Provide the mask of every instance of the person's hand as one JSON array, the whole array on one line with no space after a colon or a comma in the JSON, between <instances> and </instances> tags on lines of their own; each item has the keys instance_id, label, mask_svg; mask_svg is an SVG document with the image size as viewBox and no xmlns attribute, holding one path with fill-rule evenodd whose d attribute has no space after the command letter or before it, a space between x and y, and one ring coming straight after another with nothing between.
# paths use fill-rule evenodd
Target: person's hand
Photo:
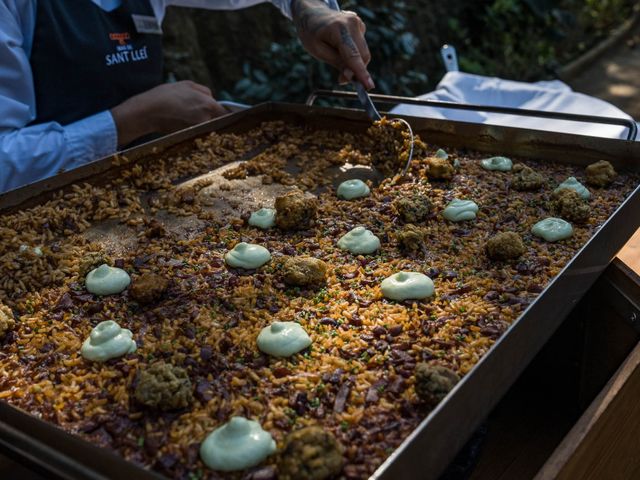
<instances>
[{"instance_id":1,"label":"person's hand","mask_svg":"<svg viewBox=\"0 0 640 480\"><path fill-rule=\"evenodd\" d=\"M371 56L364 36L366 29L364 22L354 12L344 11L340 12L332 10L321 0L292 0L292 7L293 18L300 38L304 46L310 54L319 59L336 67L340 73L339 82L344 83L352 80L354 76L359 81L368 89L375 88L374 83L367 69Z\"/></svg>"},{"instance_id":2,"label":"person's hand","mask_svg":"<svg viewBox=\"0 0 640 480\"><path fill-rule=\"evenodd\" d=\"M164 84L130 98L110 110L118 131L118 143L120 147L124 146L141 137L151 133L168 133L207 121L216 117L229 113L213 98L211 90L207 87L190 81L180 81L180 82Z\"/></svg>"}]
</instances>

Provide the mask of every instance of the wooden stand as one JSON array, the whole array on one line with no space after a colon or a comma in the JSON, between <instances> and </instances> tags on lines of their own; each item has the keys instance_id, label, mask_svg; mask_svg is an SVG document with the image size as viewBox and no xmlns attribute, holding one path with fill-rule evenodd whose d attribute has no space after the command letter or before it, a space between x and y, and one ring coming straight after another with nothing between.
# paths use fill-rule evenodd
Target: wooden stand
<instances>
[{"instance_id":1,"label":"wooden stand","mask_svg":"<svg viewBox=\"0 0 640 480\"><path fill-rule=\"evenodd\" d=\"M477 465L471 476L472 480L546 479L612 479L619 480L640 478L640 329L640 277L620 260L616 259L532 363L487 420L488 434Z\"/></svg>"}]
</instances>

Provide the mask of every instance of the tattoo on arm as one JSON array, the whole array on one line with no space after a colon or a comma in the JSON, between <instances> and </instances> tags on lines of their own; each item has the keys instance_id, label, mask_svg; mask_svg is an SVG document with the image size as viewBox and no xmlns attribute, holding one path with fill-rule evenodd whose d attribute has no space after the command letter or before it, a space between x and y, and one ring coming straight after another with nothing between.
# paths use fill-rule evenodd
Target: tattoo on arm
<instances>
[{"instance_id":1,"label":"tattoo on arm","mask_svg":"<svg viewBox=\"0 0 640 480\"><path fill-rule=\"evenodd\" d=\"M341 41L343 45L348 49L349 55L355 57L359 57L360 55L359 51L351 35L345 26L341 24L340 29Z\"/></svg>"},{"instance_id":2,"label":"tattoo on arm","mask_svg":"<svg viewBox=\"0 0 640 480\"><path fill-rule=\"evenodd\" d=\"M314 34L319 30L328 25L335 16L335 12L330 9L322 0L292 0L291 6L295 27L301 32Z\"/></svg>"}]
</instances>

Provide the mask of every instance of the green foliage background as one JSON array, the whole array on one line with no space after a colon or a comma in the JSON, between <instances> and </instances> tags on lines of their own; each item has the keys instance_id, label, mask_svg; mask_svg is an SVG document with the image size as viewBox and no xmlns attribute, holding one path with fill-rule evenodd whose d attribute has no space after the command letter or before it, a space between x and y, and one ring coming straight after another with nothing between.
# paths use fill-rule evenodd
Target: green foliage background
<instances>
[{"instance_id":1,"label":"green foliage background","mask_svg":"<svg viewBox=\"0 0 640 480\"><path fill-rule=\"evenodd\" d=\"M462 71L529 81L553 78L558 67L575 58L601 40L631 16L636 2L632 0L433 0L402 1L375 0L343 0L342 8L356 11L367 24L367 38L373 57L370 68L376 82L378 92L401 95L415 95L432 89L445 72L439 57L439 47L448 42L457 47ZM179 9L171 11L165 24L167 73L177 79L189 78L211 85L219 98L254 103L269 100L303 101L314 88L335 88L336 74L332 69L310 57L301 46L291 23L270 5L261 5L241 12L208 12Z\"/></svg>"}]
</instances>

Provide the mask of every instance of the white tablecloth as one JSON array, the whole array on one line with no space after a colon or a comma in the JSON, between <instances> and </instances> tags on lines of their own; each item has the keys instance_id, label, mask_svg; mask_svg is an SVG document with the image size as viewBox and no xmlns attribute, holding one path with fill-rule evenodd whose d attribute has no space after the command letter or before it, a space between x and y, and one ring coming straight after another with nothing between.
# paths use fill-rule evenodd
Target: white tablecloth
<instances>
[{"instance_id":1,"label":"white tablecloth","mask_svg":"<svg viewBox=\"0 0 640 480\"><path fill-rule=\"evenodd\" d=\"M482 105L515 107L524 109L562 112L621 118L632 118L618 108L604 101L582 94L573 92L569 86L560 81L525 83L458 72L448 72L434 91L418 98ZM628 131L625 127L554 120L529 117L516 117L509 115L415 106L411 105L401 105L392 110L398 114L490 124L559 132L565 132L591 136L614 138L627 138Z\"/></svg>"}]
</instances>

